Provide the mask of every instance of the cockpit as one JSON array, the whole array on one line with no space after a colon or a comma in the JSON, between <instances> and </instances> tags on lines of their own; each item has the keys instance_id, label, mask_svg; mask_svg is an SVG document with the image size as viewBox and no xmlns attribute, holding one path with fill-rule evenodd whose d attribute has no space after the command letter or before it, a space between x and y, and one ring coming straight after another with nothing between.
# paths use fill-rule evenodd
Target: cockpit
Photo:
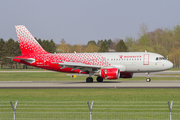
<instances>
[{"instance_id":1,"label":"cockpit","mask_svg":"<svg viewBox=\"0 0 180 120\"><path fill-rule=\"evenodd\" d=\"M156 57L156 60L167 60L163 57Z\"/></svg>"}]
</instances>

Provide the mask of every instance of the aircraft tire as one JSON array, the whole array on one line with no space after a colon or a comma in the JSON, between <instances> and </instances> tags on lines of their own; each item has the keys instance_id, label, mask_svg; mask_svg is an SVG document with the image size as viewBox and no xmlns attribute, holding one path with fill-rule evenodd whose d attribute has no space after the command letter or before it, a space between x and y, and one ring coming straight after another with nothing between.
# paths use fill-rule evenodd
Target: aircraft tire
<instances>
[{"instance_id":1,"label":"aircraft tire","mask_svg":"<svg viewBox=\"0 0 180 120\"><path fill-rule=\"evenodd\" d=\"M147 77L146 82L151 82L151 80L152 79L148 78Z\"/></svg>"},{"instance_id":2,"label":"aircraft tire","mask_svg":"<svg viewBox=\"0 0 180 120\"><path fill-rule=\"evenodd\" d=\"M93 78L92 77L88 77L87 79L86 77L86 82L88 83L93 82Z\"/></svg>"},{"instance_id":3,"label":"aircraft tire","mask_svg":"<svg viewBox=\"0 0 180 120\"><path fill-rule=\"evenodd\" d=\"M97 78L97 82L103 82L103 78L99 76Z\"/></svg>"}]
</instances>

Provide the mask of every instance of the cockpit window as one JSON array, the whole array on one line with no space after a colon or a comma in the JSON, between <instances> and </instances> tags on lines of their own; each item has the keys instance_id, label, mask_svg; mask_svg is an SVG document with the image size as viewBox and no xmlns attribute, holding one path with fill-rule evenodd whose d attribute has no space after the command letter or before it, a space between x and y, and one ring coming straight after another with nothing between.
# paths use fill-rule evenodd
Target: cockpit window
<instances>
[{"instance_id":1,"label":"cockpit window","mask_svg":"<svg viewBox=\"0 0 180 120\"><path fill-rule=\"evenodd\" d=\"M156 60L167 60L163 57L156 57Z\"/></svg>"}]
</instances>

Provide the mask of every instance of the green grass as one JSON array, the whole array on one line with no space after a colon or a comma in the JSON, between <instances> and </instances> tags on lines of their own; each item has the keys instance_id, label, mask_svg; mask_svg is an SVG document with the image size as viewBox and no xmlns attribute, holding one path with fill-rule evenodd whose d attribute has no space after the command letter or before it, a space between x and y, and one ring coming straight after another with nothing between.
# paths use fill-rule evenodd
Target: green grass
<instances>
[{"instance_id":1,"label":"green grass","mask_svg":"<svg viewBox=\"0 0 180 120\"><path fill-rule=\"evenodd\" d=\"M180 114L178 114L180 111L180 105L179 98L180 100L179 92L180 94L180 89L0 89L0 105L0 114L1 118L7 118L12 119L13 116L12 109L9 102L13 101L14 104L17 99L19 101L16 112L17 112L17 118L21 119L30 118L42 119L43 118L50 119L54 118L58 119L60 118L77 119L84 118L89 119L89 112L87 104L87 101L91 101L94 100L93 113L93 118L110 119L127 119L132 119L136 118L138 119L142 118L147 119L147 117L153 119L165 119L169 118L169 112L167 102L172 100L174 101L173 108L173 116L174 120L176 115L176 119L180 119Z\"/></svg>"},{"instance_id":2,"label":"green grass","mask_svg":"<svg viewBox=\"0 0 180 120\"><path fill-rule=\"evenodd\" d=\"M180 69L178 68L173 68L169 69L169 71L180 71Z\"/></svg>"},{"instance_id":3,"label":"green grass","mask_svg":"<svg viewBox=\"0 0 180 120\"><path fill-rule=\"evenodd\" d=\"M22 112L25 110L31 112L33 111L33 108L38 108L38 106L39 105L45 105L43 106L39 106L43 110L41 111L46 111L46 110L42 108L47 108L46 104L47 106L49 103L49 108L57 108L58 105L62 105L58 107L63 108L65 112L72 111L79 111L81 110L79 109L65 109L66 108L70 108L66 105L75 105L71 107L73 108L77 108L78 106L76 105L84 105L80 107L87 106L87 101L91 101L93 100L95 101L96 109L94 109L98 111L98 108L107 108L104 110L102 109L103 112L107 111L114 112L123 111L122 107L123 108L126 108L126 111L130 112L134 111L139 112L143 112L143 110L151 111L160 111L167 112L168 110L167 105L167 101L179 101L180 97L178 94L180 93L180 89L0 89L1 96L0 99L0 104L3 105L3 104L10 105L9 101L13 101L14 103L17 99L19 101L18 108L19 108L18 112ZM180 112L179 102L174 102L174 112L176 111ZM113 108L122 108L120 109L107 109L112 105L114 105ZM25 108L27 107L32 109L22 109L20 108ZM11 111L11 109L7 109L6 112ZM53 109L49 111L58 111ZM57 110L62 112L62 109ZM2 105L0 111L2 111L2 109ZM8 101L6 102L4 103L3 101ZM56 106L51 106L51 105L55 105ZM84 111L88 111L88 108L87 110ZM82 112L85 110L80 111ZM52 102L47 102L50 101ZM141 101L143 102L138 102Z\"/></svg>"},{"instance_id":4,"label":"green grass","mask_svg":"<svg viewBox=\"0 0 180 120\"><path fill-rule=\"evenodd\" d=\"M178 94L180 93L180 89L0 89L1 97L0 96L0 101L6 101L10 100L15 101L15 100L26 101L89 101L93 100L100 101L167 101L171 100L178 101L180 100L180 96Z\"/></svg>"}]
</instances>

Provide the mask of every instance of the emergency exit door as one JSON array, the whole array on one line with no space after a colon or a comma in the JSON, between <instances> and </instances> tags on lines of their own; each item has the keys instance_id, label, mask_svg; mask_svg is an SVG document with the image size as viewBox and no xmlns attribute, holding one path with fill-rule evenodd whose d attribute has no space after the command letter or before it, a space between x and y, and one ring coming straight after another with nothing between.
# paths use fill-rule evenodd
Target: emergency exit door
<instances>
[{"instance_id":1,"label":"emergency exit door","mask_svg":"<svg viewBox=\"0 0 180 120\"><path fill-rule=\"evenodd\" d=\"M145 65L149 65L149 54L144 54L143 64Z\"/></svg>"}]
</instances>

